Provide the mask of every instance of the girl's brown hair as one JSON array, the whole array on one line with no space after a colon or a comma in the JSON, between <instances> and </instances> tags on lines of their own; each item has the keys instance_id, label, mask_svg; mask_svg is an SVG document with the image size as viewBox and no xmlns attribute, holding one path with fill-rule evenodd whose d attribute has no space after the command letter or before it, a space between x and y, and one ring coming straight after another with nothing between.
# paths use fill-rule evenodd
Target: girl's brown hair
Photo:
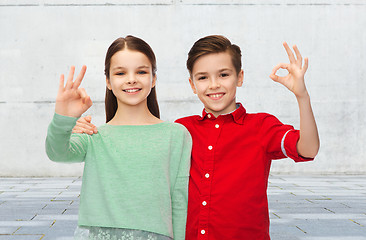
<instances>
[{"instance_id":1,"label":"girl's brown hair","mask_svg":"<svg viewBox=\"0 0 366 240\"><path fill-rule=\"evenodd\" d=\"M207 36L196 41L190 50L188 56L187 63L186 61L187 68L191 76L194 64L197 60L199 58L205 55L213 53L227 52L231 55L232 62L237 74L241 71L242 64L241 61L241 52L240 48L236 45L231 43L226 37L219 35L210 35L212 36Z\"/></svg>"},{"instance_id":2,"label":"girl's brown hair","mask_svg":"<svg viewBox=\"0 0 366 240\"><path fill-rule=\"evenodd\" d=\"M114 41L110 46L106 54L105 63L105 68L104 72L108 80L110 77L110 70L111 58L116 52L124 50L125 48L136 51L140 52L146 55L150 62L152 67L152 73L154 78L156 75L156 60L154 52L151 48L146 42L139 38L129 35L124 38L119 38ZM117 100L115 96L112 91L106 88L105 102L106 122L109 122L114 116L116 112L118 107ZM151 90L151 91L147 98L147 105L149 110L152 114L158 118L160 118L159 108L156 95L155 85Z\"/></svg>"}]
</instances>

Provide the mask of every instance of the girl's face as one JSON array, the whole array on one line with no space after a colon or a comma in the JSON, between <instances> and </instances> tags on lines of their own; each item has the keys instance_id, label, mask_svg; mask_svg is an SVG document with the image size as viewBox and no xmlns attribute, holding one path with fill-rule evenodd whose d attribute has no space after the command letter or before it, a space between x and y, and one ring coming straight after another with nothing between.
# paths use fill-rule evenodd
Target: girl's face
<instances>
[{"instance_id":1,"label":"girl's face","mask_svg":"<svg viewBox=\"0 0 366 240\"><path fill-rule=\"evenodd\" d=\"M135 106L143 104L147 104L147 98L155 84L156 80L156 76L153 76L151 63L150 62L146 55L140 52L127 49L117 52L112 56L109 70L110 74L110 77L106 79L108 89L112 90L117 99L118 106L122 105Z\"/></svg>"}]
</instances>

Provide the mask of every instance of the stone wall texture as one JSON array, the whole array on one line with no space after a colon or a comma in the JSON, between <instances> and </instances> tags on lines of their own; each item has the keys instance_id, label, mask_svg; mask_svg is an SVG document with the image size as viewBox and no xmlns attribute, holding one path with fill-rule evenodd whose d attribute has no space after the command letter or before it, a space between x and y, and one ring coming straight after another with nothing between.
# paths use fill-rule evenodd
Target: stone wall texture
<instances>
[{"instance_id":1,"label":"stone wall texture","mask_svg":"<svg viewBox=\"0 0 366 240\"><path fill-rule=\"evenodd\" d=\"M76 176L82 174L83 164L63 164L51 162L45 154L44 145L48 125L52 117L60 73L68 73L70 65L75 65L78 71L84 63L88 68L83 85L95 104L86 114L91 114L96 125L104 124L104 96L105 90L104 59L107 48L117 37L131 34L142 38L150 44L156 53L158 62L158 82L157 89L163 120L172 121L179 117L201 113L203 107L190 88L185 63L188 51L194 42L204 36L214 34L225 35L243 50L244 86L238 90L237 99L244 104L248 112L267 112L275 115L283 122L299 127L298 107L295 97L284 87L271 81L268 75L277 63L287 61L287 56L282 46L282 41L287 41L290 45L297 44L303 55L310 59L306 80L318 126L321 142L321 149L315 161L308 163L295 163L289 159L273 161L271 172L301 174L366 173L366 164L364 158L366 151L366 81L365 77L366 67L366 0L229 0L225 1L213 0L112 0L108 1L86 0L67 1L63 0L0 0L0 176Z\"/></svg>"}]
</instances>

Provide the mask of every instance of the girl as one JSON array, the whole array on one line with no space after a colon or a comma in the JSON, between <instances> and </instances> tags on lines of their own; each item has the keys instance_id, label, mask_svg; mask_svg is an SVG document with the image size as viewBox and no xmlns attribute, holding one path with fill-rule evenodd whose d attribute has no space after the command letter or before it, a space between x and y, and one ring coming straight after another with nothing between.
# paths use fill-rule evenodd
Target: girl
<instances>
[{"instance_id":1,"label":"girl","mask_svg":"<svg viewBox=\"0 0 366 240\"><path fill-rule=\"evenodd\" d=\"M156 62L154 53L148 44L139 38L128 36L124 38L119 38L112 43L107 52L105 61L106 89L105 107L106 111L106 123L98 128L98 133L91 136L84 134L70 134L77 120L93 103L84 89L79 88L87 68L83 66L78 76L73 80L75 68L72 66L64 87L64 75L61 75L54 116L48 130L46 142L46 153L51 160L59 162L85 162L80 201L78 227L75 233L76 239L174 239L184 239L187 207L187 194L191 145L191 138L187 130L180 124L163 122L159 118L159 110L155 94L156 72Z\"/></svg>"}]
</instances>

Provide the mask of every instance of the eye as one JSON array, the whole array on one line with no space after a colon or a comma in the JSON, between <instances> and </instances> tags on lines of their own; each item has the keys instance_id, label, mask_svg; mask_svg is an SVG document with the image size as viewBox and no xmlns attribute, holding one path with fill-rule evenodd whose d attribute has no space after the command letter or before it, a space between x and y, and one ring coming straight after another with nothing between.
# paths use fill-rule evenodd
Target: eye
<instances>
[{"instance_id":1,"label":"eye","mask_svg":"<svg viewBox=\"0 0 366 240\"><path fill-rule=\"evenodd\" d=\"M201 76L197 78L199 79L197 80L204 80L208 78L205 76Z\"/></svg>"},{"instance_id":2,"label":"eye","mask_svg":"<svg viewBox=\"0 0 366 240\"><path fill-rule=\"evenodd\" d=\"M123 72L118 72L114 75L118 75L121 76L126 74Z\"/></svg>"},{"instance_id":3,"label":"eye","mask_svg":"<svg viewBox=\"0 0 366 240\"><path fill-rule=\"evenodd\" d=\"M137 72L139 73L138 74L142 75L147 74L147 72L142 70Z\"/></svg>"},{"instance_id":4,"label":"eye","mask_svg":"<svg viewBox=\"0 0 366 240\"><path fill-rule=\"evenodd\" d=\"M227 73L222 73L221 72L220 77L224 78L229 76L229 74Z\"/></svg>"}]
</instances>

